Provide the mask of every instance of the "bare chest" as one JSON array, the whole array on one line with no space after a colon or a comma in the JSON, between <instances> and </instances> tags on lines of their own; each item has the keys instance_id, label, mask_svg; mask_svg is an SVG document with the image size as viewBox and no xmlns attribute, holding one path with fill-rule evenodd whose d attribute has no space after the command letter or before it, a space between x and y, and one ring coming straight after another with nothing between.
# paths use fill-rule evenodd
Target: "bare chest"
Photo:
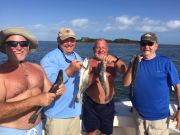
<instances>
[{"instance_id":1,"label":"bare chest","mask_svg":"<svg viewBox=\"0 0 180 135\"><path fill-rule=\"evenodd\" d=\"M42 89L43 87L43 77L41 72L32 67L30 68L19 68L11 72L6 74L5 79L5 84L4 84L6 88L7 93L6 94L6 99L9 99L15 97L24 92L33 88L37 87Z\"/></svg>"}]
</instances>

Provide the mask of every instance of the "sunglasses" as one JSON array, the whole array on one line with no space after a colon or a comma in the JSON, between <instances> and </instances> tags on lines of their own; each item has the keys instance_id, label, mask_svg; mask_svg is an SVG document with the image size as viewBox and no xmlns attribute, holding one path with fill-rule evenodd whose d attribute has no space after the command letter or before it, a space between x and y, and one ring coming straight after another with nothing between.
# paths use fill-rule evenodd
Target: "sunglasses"
<instances>
[{"instance_id":1,"label":"sunglasses","mask_svg":"<svg viewBox=\"0 0 180 135\"><path fill-rule=\"evenodd\" d=\"M154 44L154 42L148 41L142 41L141 40L140 45L144 47L144 46L148 45L149 46L153 46Z\"/></svg>"},{"instance_id":2,"label":"sunglasses","mask_svg":"<svg viewBox=\"0 0 180 135\"><path fill-rule=\"evenodd\" d=\"M29 46L29 42L27 41L6 41L5 44L11 47L17 47L18 43L21 47L28 47Z\"/></svg>"}]
</instances>

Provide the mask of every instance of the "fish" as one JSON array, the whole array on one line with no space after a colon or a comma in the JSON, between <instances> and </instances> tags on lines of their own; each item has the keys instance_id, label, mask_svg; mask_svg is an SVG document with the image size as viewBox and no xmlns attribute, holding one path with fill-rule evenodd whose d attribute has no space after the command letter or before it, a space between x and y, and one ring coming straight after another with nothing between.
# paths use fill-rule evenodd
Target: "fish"
<instances>
[{"instance_id":1,"label":"fish","mask_svg":"<svg viewBox=\"0 0 180 135\"><path fill-rule=\"evenodd\" d=\"M137 72L140 61L140 56L138 55L133 56L135 57L134 60L132 67L132 83L130 84L133 84L133 86L136 79Z\"/></svg>"},{"instance_id":2,"label":"fish","mask_svg":"<svg viewBox=\"0 0 180 135\"><path fill-rule=\"evenodd\" d=\"M63 83L63 70L59 70L59 72L55 82L52 86L49 91L51 93L56 93L56 91L57 91L59 86ZM35 123L36 120L39 114L42 110L44 107L38 107L38 108L32 115L29 119L29 123L33 123L31 124Z\"/></svg>"},{"instance_id":3,"label":"fish","mask_svg":"<svg viewBox=\"0 0 180 135\"><path fill-rule=\"evenodd\" d=\"M90 69L89 66L90 68L90 64L88 58L85 58L83 62L79 72L80 72L79 75L80 73L80 78L79 82L78 91L76 98L76 102L78 102L82 101L82 96L85 91L89 86Z\"/></svg>"},{"instance_id":4,"label":"fish","mask_svg":"<svg viewBox=\"0 0 180 135\"><path fill-rule=\"evenodd\" d=\"M105 93L105 100L107 101L109 97L109 91L107 87L107 83L106 68L106 64L108 64L104 61L101 61L100 65L99 66L99 77L101 85Z\"/></svg>"},{"instance_id":5,"label":"fish","mask_svg":"<svg viewBox=\"0 0 180 135\"><path fill-rule=\"evenodd\" d=\"M141 60L140 59L141 56L137 55L134 56L134 61L132 67L132 81L130 87L130 94L129 95L131 100L133 96L133 90L135 83L138 70L139 64Z\"/></svg>"}]
</instances>

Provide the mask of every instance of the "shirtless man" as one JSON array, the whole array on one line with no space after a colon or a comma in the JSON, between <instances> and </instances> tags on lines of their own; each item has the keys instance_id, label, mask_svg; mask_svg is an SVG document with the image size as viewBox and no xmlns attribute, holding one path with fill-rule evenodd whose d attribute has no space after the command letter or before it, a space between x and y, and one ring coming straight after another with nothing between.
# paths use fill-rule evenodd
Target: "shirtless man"
<instances>
[{"instance_id":1,"label":"shirtless man","mask_svg":"<svg viewBox=\"0 0 180 135\"><path fill-rule=\"evenodd\" d=\"M48 93L49 89L51 88L51 84L47 78L42 68L37 64L32 63L24 60L28 54L28 53L33 51L38 48L38 43L35 37L30 33L23 28L19 28L13 27L15 28L8 28L0 32L0 51L7 54L8 58L6 62L0 65L0 134L7 135L24 135L34 133L33 135L42 135L42 129L41 114L39 115L34 124L29 123L29 119L36 110L38 106L47 106L51 104L57 96L62 95L65 89L64 85L60 85L57 93Z\"/></svg>"},{"instance_id":2,"label":"shirtless man","mask_svg":"<svg viewBox=\"0 0 180 135\"><path fill-rule=\"evenodd\" d=\"M101 134L105 134L107 135L112 134L113 125L114 113L114 104L113 100L112 100L115 93L115 85L114 83L117 72L120 73L125 73L127 69L126 65L123 61L116 57L112 55L108 54L108 46L107 42L103 39L98 39L93 49L95 57L90 59L91 71L90 76L90 85L88 89L86 91L83 102L82 120L83 130L89 134L87 135L95 135L97 134L97 130L101 130ZM107 88L109 95L108 99L106 99L106 96L101 84L100 81L98 74L98 68L99 62L100 64L103 59L107 64L106 67L107 82L106 83L108 88Z\"/></svg>"}]
</instances>

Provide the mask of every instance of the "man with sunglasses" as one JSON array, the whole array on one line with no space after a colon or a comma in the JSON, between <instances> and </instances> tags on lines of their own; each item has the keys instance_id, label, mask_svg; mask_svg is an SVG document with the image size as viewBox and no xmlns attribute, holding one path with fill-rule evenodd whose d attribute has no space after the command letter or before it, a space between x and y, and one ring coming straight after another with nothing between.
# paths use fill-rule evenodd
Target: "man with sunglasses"
<instances>
[{"instance_id":1,"label":"man with sunglasses","mask_svg":"<svg viewBox=\"0 0 180 135\"><path fill-rule=\"evenodd\" d=\"M177 93L177 104L178 108L176 113L177 127L180 128L180 83L179 76L174 64L170 59L165 56L160 55L156 53L158 46L158 41L156 35L153 33L149 32L141 35L140 48L141 52L142 52L139 64L137 70L136 74L136 78L132 90L131 99L133 106L133 112L135 119L137 123L137 134L140 135L169 135L168 125L169 119L169 99L170 101L169 92L169 88L173 85ZM132 70L133 60L129 65L128 70L124 78L123 83L124 86L129 86L132 81Z\"/></svg>"},{"instance_id":2,"label":"man with sunglasses","mask_svg":"<svg viewBox=\"0 0 180 135\"><path fill-rule=\"evenodd\" d=\"M80 68L82 63L79 61L82 61L81 57L77 54L74 50L76 46L76 40L75 33L72 29L68 28L62 28L58 33L57 41L58 45L56 49L53 50L46 55L45 55L41 61L41 64L47 74L47 75L51 82L54 82L59 70L62 69L64 74L64 82L66 87L66 91L65 94L55 101L55 103L46 108L45 108L44 112L47 117L47 121L45 127L45 129L46 135L79 135L80 133L80 119L79 117L81 113L81 104L76 102L75 98L77 94L78 89L79 77L79 72L78 72Z\"/></svg>"},{"instance_id":3,"label":"man with sunglasses","mask_svg":"<svg viewBox=\"0 0 180 135\"><path fill-rule=\"evenodd\" d=\"M42 130L41 113L39 115L34 123L30 123L29 119L35 112L39 106L46 106L50 105L52 101L64 92L65 89L63 85L61 85L56 93L48 93L51 87L51 84L40 65L26 61L26 56L30 53L36 50L38 46L38 42L34 36L24 28L17 27L8 28L0 31L0 51L7 55L7 61L0 65L0 134L3 135L24 135L28 134L37 135L42 135Z\"/></svg>"}]
</instances>

